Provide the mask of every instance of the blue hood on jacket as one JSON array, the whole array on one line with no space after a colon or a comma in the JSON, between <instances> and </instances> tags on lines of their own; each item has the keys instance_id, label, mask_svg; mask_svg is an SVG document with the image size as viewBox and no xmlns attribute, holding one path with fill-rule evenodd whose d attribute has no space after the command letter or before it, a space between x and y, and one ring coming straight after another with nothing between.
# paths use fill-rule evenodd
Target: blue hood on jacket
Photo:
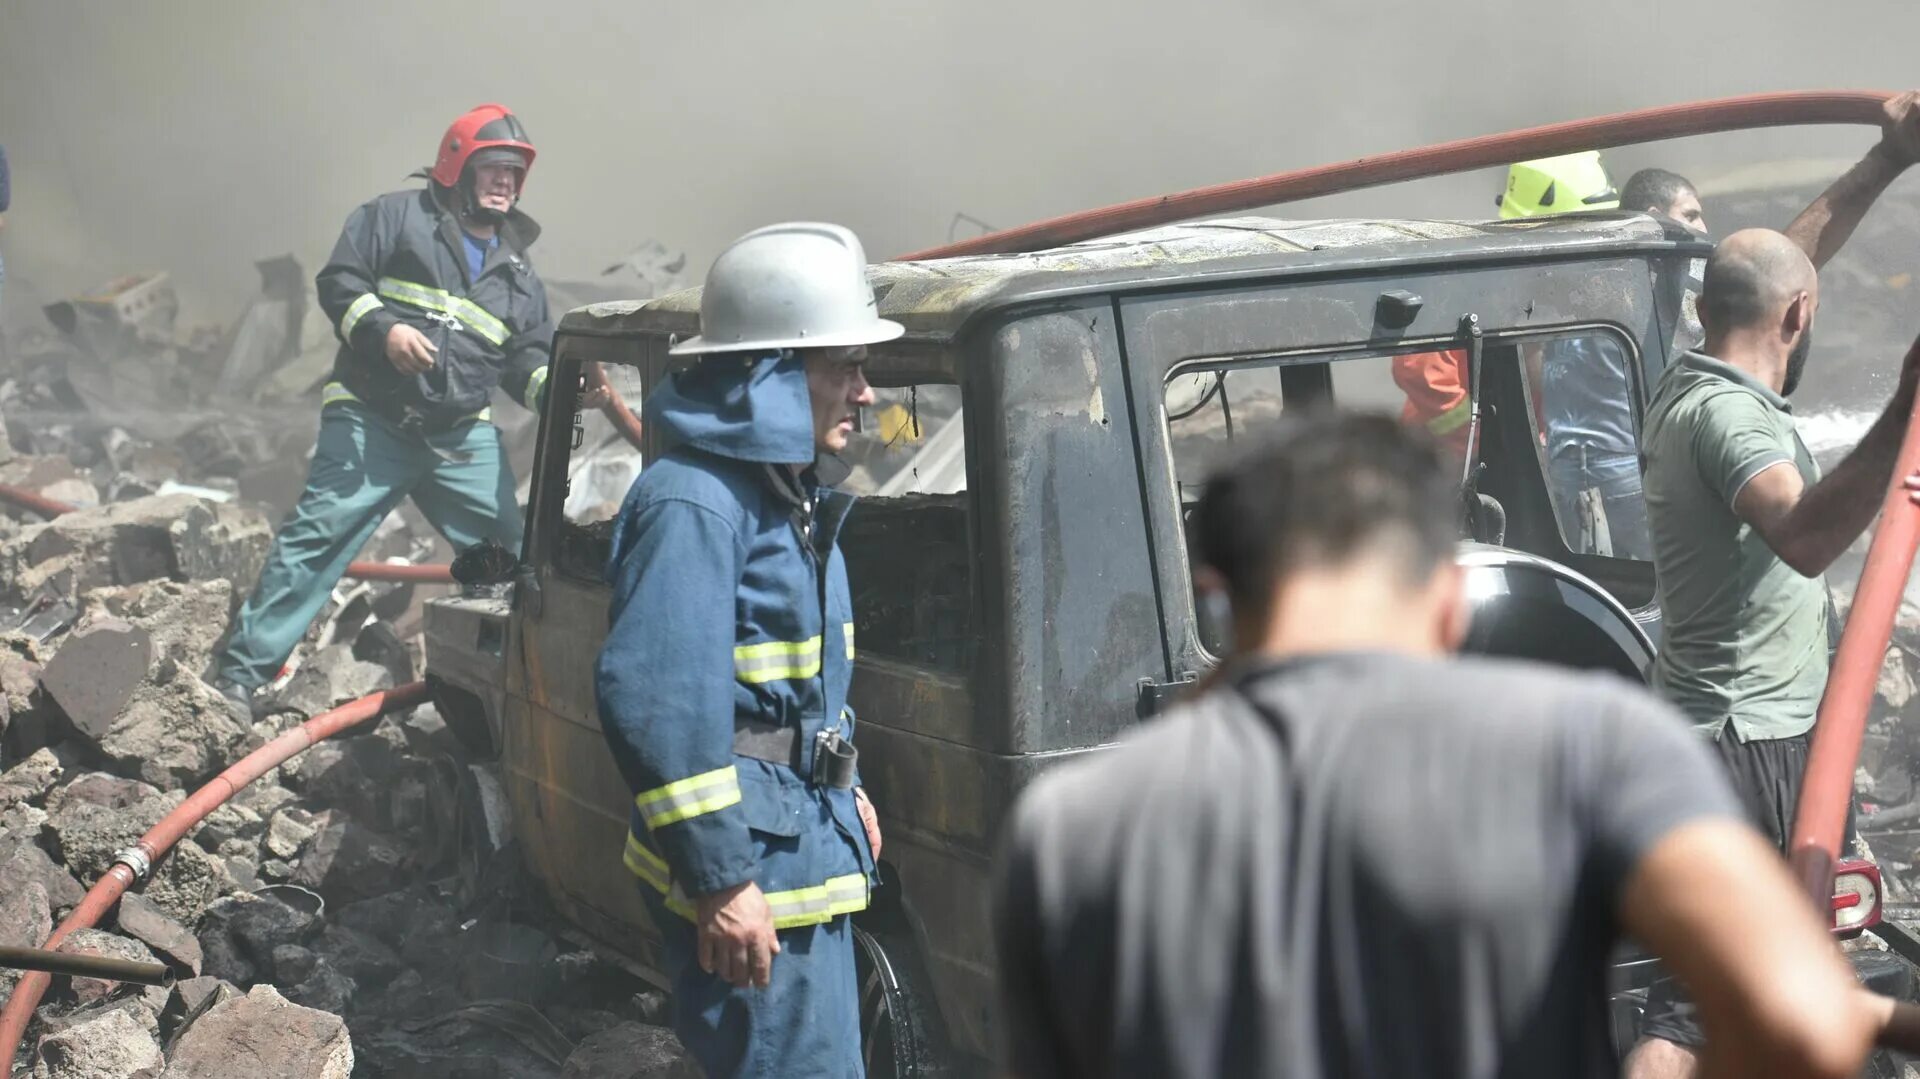
<instances>
[{"instance_id":1,"label":"blue hood on jacket","mask_svg":"<svg viewBox=\"0 0 1920 1079\"><path fill-rule=\"evenodd\" d=\"M807 464L816 457L812 412L804 359L792 351L747 356L722 354L676 372L645 401L643 419L666 433L667 450L683 444L715 455L742 461L775 464Z\"/></svg>"}]
</instances>

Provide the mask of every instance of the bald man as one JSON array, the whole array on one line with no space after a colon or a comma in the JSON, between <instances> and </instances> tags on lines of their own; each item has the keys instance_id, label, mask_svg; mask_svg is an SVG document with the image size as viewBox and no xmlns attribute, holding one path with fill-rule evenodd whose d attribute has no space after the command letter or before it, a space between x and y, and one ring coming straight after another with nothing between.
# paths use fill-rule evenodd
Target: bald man
<instances>
[{"instance_id":1,"label":"bald man","mask_svg":"<svg viewBox=\"0 0 1920 1079\"><path fill-rule=\"evenodd\" d=\"M1699 308L1706 343L1667 369L1649 403L1643 430L1644 486L1664 632L1652 680L1714 744L1752 821L1783 850L1797 804L1814 717L1828 675L1828 609L1823 573L1872 521L1890 480L1920 371L1920 341L1907 353L1894 395L1857 447L1824 479L1796 431L1788 398L1800 383L1809 355L1820 292L1814 266L1794 238L1756 228L1729 235L1707 262ZM1644 1040L1627 1063L1633 1079L1693 1075L1701 1036L1692 1008L1663 981L1650 994ZM1920 502L1920 472L1906 482Z\"/></svg>"}]
</instances>

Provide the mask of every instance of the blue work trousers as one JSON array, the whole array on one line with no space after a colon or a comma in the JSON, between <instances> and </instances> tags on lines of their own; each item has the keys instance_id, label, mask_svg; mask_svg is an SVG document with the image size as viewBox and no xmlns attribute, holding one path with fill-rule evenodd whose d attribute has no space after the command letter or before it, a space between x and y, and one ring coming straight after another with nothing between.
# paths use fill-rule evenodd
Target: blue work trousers
<instances>
[{"instance_id":1,"label":"blue work trousers","mask_svg":"<svg viewBox=\"0 0 1920 1079\"><path fill-rule=\"evenodd\" d=\"M1578 537L1582 515L1579 497L1585 490L1598 490L1611 540L1611 557L1651 562L1652 556L1648 517L1642 490L1642 479L1637 454L1598 451L1581 447L1560 447L1555 450L1550 466L1553 500L1569 548L1579 554L1599 553L1582 548L1572 537Z\"/></svg>"},{"instance_id":2,"label":"blue work trousers","mask_svg":"<svg viewBox=\"0 0 1920 1079\"><path fill-rule=\"evenodd\" d=\"M514 482L496 427L482 419L435 434L408 433L355 400L326 404L308 480L301 498L276 535L258 584L238 615L227 644L216 663L216 674L251 689L272 681L315 618L352 559L363 548L382 520L408 496L457 550L491 538L517 552L522 529Z\"/></svg>"},{"instance_id":3,"label":"blue work trousers","mask_svg":"<svg viewBox=\"0 0 1920 1079\"><path fill-rule=\"evenodd\" d=\"M778 931L781 952L773 958L769 988L737 988L699 968L695 928L686 918L668 911L657 892L643 884L638 886L662 935L666 962L673 981L674 1031L710 1079L771 1076L805 1076L814 1079L861 1079L865 1073L861 1052L858 998L850 917L843 914L823 924Z\"/></svg>"}]
</instances>

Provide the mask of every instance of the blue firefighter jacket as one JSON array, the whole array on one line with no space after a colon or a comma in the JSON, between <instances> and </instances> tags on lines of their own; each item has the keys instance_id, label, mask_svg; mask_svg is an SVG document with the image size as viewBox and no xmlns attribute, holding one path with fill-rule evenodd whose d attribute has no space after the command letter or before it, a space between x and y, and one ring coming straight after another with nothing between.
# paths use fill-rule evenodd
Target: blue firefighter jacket
<instances>
[{"instance_id":1,"label":"blue firefighter jacket","mask_svg":"<svg viewBox=\"0 0 1920 1079\"><path fill-rule=\"evenodd\" d=\"M643 414L672 447L646 468L628 493L615 527L607 575L613 587L608 635L596 666L597 709L616 762L636 796L624 856L627 868L666 898L668 908L692 918L692 898L754 880L767 896L777 929L818 923L865 908L874 864L851 792L809 783L816 732L835 722L850 739L854 719L845 701L855 655L850 595L836 536L853 498L795 476L786 463L814 460L814 437L803 360L790 354L714 357L677 373L651 394ZM736 724L797 727L803 754L797 769L734 753Z\"/></svg>"},{"instance_id":2,"label":"blue firefighter jacket","mask_svg":"<svg viewBox=\"0 0 1920 1079\"><path fill-rule=\"evenodd\" d=\"M428 429L440 429L483 417L495 385L535 412L542 403L553 327L545 291L526 254L541 230L531 218L515 208L498 230L499 239L477 276L472 275L460 224L431 183L426 189L387 193L359 207L349 216L326 266L315 277L319 304L333 323L341 343L324 401L356 400L398 423L416 420ZM387 332L400 321L419 329L437 349L432 369L416 375L401 374L385 356Z\"/></svg>"}]
</instances>

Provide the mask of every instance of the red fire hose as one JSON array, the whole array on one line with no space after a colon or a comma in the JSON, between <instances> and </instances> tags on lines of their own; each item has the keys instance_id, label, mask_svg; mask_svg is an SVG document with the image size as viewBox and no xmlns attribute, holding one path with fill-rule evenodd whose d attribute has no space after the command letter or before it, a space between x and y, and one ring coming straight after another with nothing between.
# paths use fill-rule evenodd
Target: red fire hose
<instances>
[{"instance_id":1,"label":"red fire hose","mask_svg":"<svg viewBox=\"0 0 1920 1079\"><path fill-rule=\"evenodd\" d=\"M419 583L453 583L449 566L433 564L421 565L398 563L356 561L349 564L344 574L348 579ZM23 508L50 519L75 511L80 507L43 496L35 492L14 486L0 484L0 500Z\"/></svg>"},{"instance_id":2,"label":"red fire hose","mask_svg":"<svg viewBox=\"0 0 1920 1079\"><path fill-rule=\"evenodd\" d=\"M1920 508L1911 503L1903 479L1920 466L1920 401L1909 418L1890 489L1886 495L1818 712L1789 848L1796 873L1823 908L1832 893L1832 866L1839 856L1847 806L1852 798L1854 778L1870 706L1920 539Z\"/></svg>"},{"instance_id":3,"label":"red fire hose","mask_svg":"<svg viewBox=\"0 0 1920 1079\"><path fill-rule=\"evenodd\" d=\"M1237 212L1285 202L1585 150L1762 127L1828 124L1879 125L1888 93L1865 91L1825 91L1756 94L1689 104L1659 107L1484 136L1142 199L1067 215L915 252L898 258L898 262L983 254L1029 252L1208 215Z\"/></svg>"},{"instance_id":4,"label":"red fire hose","mask_svg":"<svg viewBox=\"0 0 1920 1079\"><path fill-rule=\"evenodd\" d=\"M241 759L197 791L138 840L136 846L119 854L115 863L49 937L43 948L54 951L74 931L94 926L133 885L190 830L241 789L271 769L317 743L368 720L425 702L429 694L425 682L415 682L363 697L315 717L276 738ZM50 975L36 972L23 976L0 1013L0 1077L12 1075L13 1060L34 1011L50 983Z\"/></svg>"}]
</instances>

